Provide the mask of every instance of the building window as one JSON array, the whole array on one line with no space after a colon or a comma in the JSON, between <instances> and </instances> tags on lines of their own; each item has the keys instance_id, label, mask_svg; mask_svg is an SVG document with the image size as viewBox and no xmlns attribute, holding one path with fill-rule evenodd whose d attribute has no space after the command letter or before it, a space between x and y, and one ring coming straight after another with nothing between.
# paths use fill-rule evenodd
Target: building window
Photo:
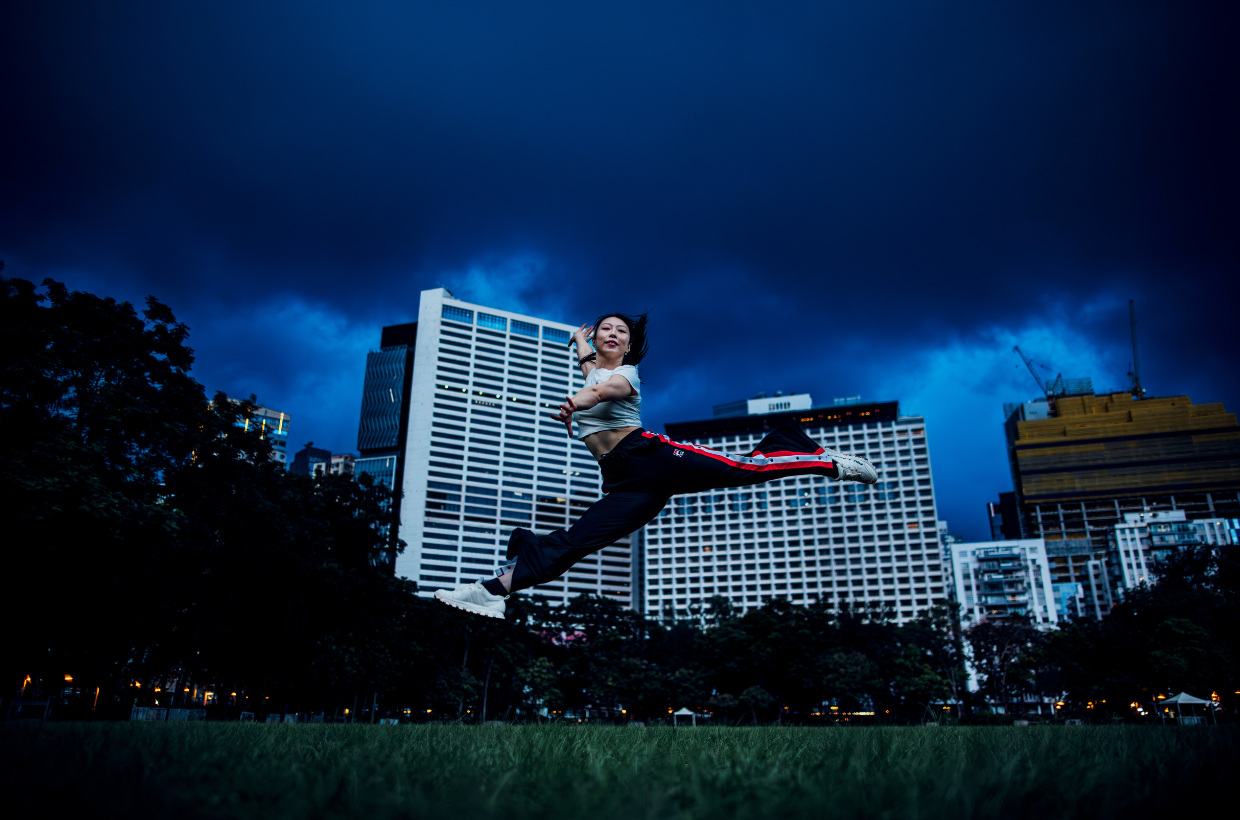
<instances>
[{"instance_id":1,"label":"building window","mask_svg":"<svg viewBox=\"0 0 1240 820\"><path fill-rule=\"evenodd\" d=\"M478 325L481 327L499 330L507 330L507 319L503 317L479 312L478 317Z\"/></svg>"},{"instance_id":2,"label":"building window","mask_svg":"<svg viewBox=\"0 0 1240 820\"><path fill-rule=\"evenodd\" d=\"M543 327L543 339L551 342L567 344L571 338L571 334L567 331L548 327Z\"/></svg>"},{"instance_id":3,"label":"building window","mask_svg":"<svg viewBox=\"0 0 1240 820\"><path fill-rule=\"evenodd\" d=\"M539 334L539 327L535 324L520 321L513 319L511 328L512 333L533 338L538 338Z\"/></svg>"},{"instance_id":4,"label":"building window","mask_svg":"<svg viewBox=\"0 0 1240 820\"><path fill-rule=\"evenodd\" d=\"M448 320L472 324L473 322L473 311L448 305L444 305L442 311L442 318Z\"/></svg>"}]
</instances>

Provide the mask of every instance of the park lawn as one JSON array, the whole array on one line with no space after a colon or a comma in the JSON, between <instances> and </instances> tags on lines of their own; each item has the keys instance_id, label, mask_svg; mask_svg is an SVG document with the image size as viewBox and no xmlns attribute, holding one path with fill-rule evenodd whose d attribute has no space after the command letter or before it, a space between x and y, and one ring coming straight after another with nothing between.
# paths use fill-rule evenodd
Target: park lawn
<instances>
[{"instance_id":1,"label":"park lawn","mask_svg":"<svg viewBox=\"0 0 1240 820\"><path fill-rule=\"evenodd\" d=\"M1240 758L1240 727L1062 727L638 728L586 725L453 726L279 725L244 723L52 723L31 726L0 723L0 788L8 817L251 818L415 817L606 820L613 818L1023 818L1134 818L1206 812L1232 792Z\"/></svg>"}]
</instances>

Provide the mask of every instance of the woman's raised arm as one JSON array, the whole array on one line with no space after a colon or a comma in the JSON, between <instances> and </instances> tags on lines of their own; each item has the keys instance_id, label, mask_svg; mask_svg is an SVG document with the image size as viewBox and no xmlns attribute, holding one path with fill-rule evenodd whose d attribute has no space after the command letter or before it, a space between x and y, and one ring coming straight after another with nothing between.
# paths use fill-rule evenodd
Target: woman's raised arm
<instances>
[{"instance_id":1,"label":"woman's raised arm","mask_svg":"<svg viewBox=\"0 0 1240 820\"><path fill-rule=\"evenodd\" d=\"M575 349L583 376L587 376L597 366L594 359L595 351L588 342L595 327L583 325L573 334L572 338L576 345ZM580 361L589 357L588 361Z\"/></svg>"}]
</instances>

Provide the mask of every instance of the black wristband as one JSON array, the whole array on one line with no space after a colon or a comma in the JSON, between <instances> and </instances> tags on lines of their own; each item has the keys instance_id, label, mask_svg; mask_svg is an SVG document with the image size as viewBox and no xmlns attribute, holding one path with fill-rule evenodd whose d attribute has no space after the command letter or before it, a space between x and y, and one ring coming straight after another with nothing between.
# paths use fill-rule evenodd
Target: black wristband
<instances>
[{"instance_id":1,"label":"black wristband","mask_svg":"<svg viewBox=\"0 0 1240 820\"><path fill-rule=\"evenodd\" d=\"M595 361L597 356L597 352L593 352L583 357L579 358L578 362L579 366L589 361Z\"/></svg>"}]
</instances>

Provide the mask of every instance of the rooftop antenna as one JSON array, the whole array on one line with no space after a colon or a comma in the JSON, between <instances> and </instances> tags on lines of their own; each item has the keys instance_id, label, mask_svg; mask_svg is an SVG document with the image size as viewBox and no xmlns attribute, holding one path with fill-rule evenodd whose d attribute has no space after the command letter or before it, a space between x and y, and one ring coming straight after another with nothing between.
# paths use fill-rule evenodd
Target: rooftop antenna
<instances>
[{"instance_id":1,"label":"rooftop antenna","mask_svg":"<svg viewBox=\"0 0 1240 820\"><path fill-rule=\"evenodd\" d=\"M1129 299L1132 349L1132 371L1128 374L1132 382L1132 395L1138 399L1146 393L1140 382L1138 349L1137 330L1137 319L1135 311L1135 300Z\"/></svg>"}]
</instances>

